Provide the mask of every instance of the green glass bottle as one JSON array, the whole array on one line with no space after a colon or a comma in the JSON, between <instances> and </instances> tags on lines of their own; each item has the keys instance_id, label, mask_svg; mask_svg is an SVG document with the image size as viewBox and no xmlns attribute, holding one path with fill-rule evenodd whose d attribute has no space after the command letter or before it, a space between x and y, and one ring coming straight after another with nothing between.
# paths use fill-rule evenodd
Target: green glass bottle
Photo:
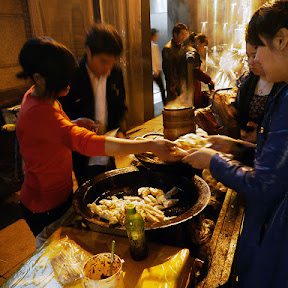
<instances>
[{"instance_id":1,"label":"green glass bottle","mask_svg":"<svg viewBox=\"0 0 288 288\"><path fill-rule=\"evenodd\" d=\"M125 226L127 233L129 241L130 247L130 254L132 258L136 261L138 261L142 260L147 257L148 253L148 251L145 234L144 225L144 221L140 214L137 213L134 204L128 204L126 208L127 210L126 216L125 219Z\"/></svg>"}]
</instances>

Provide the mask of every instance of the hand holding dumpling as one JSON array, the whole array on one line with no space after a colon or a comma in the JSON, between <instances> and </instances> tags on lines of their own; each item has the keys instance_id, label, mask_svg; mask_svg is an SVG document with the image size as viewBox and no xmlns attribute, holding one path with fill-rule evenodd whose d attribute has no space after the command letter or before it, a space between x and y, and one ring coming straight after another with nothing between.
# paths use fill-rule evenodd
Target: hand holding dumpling
<instances>
[{"instance_id":1,"label":"hand holding dumpling","mask_svg":"<svg viewBox=\"0 0 288 288\"><path fill-rule=\"evenodd\" d=\"M188 155L185 157L184 157L182 161L185 163L187 163L193 167L197 169L209 169L210 167L210 162L213 156L218 153L218 152L212 149L206 148L195 148L191 150L190 150Z\"/></svg>"},{"instance_id":2,"label":"hand holding dumpling","mask_svg":"<svg viewBox=\"0 0 288 288\"><path fill-rule=\"evenodd\" d=\"M153 149L154 150L150 152L153 152L161 161L168 162L174 162L181 161L183 157L187 155L185 151L181 149L176 145L178 144L165 139L161 139L159 140L154 140Z\"/></svg>"}]
</instances>

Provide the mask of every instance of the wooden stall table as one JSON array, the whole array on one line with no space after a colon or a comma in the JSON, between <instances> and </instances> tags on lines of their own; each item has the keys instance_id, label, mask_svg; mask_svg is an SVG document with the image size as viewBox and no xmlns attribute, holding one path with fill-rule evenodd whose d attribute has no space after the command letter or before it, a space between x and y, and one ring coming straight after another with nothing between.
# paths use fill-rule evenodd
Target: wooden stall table
<instances>
[{"instance_id":1,"label":"wooden stall table","mask_svg":"<svg viewBox=\"0 0 288 288\"><path fill-rule=\"evenodd\" d=\"M124 237L79 229L72 227L62 227L57 230L12 276L4 283L2 287L24 287L28 285L30 287L83 287L82 279L73 281L66 285L62 285L53 266L53 260L59 256L55 253L55 247L68 235L69 241L73 240L87 253L87 257L100 253L106 252L110 252L112 240L115 240L115 252L120 258L124 260L123 267L123 279L119 282L115 288L156 287L154 288L165 287L176 287L183 288L188 287L193 268L193 260L189 255L188 249L186 249L153 243L148 243L149 254L148 257L141 261L134 261L130 256L128 238ZM147 284L142 286L139 280L145 268L149 268L146 271L146 280L150 278L154 284L147 286ZM68 268L69 259L63 258L64 269ZM169 258L172 259L173 266L168 269L169 265L165 267L165 263L169 263ZM165 270L165 277L160 278L161 271ZM164 265L159 269L155 269L156 265ZM176 286L167 286L172 284L175 279Z\"/></svg>"},{"instance_id":2,"label":"wooden stall table","mask_svg":"<svg viewBox=\"0 0 288 288\"><path fill-rule=\"evenodd\" d=\"M200 275L202 278L195 284L193 276L195 271L194 263L194 259L189 256L183 260L178 268L178 286L161 286L156 282L157 278L154 274L156 286L142 286L146 288L158 287L176 287L180 288L185 287L209 288L218 287L228 282L236 248L244 211L243 206L236 192L229 189L226 193L208 249L206 258ZM131 259L129 252L128 238L119 236L107 234L100 231L89 231L65 225L56 232L47 241L58 240L66 236L75 241L78 245L89 253L94 254L111 251L110 250L112 240L116 240L115 253L125 260L123 267L124 274L122 287L129 288L135 288L142 274L144 269L165 263L169 258L178 253L187 249L180 248L157 243L148 243L149 251L149 255L145 260L136 262ZM46 262L42 260L47 253L47 243L40 248L25 262L23 266L10 277L3 285L3 287L23 287L28 284L29 287L41 287L41 285L35 285L33 281L29 276L33 271L33 265L38 265L37 268L46 270L37 281L44 281L43 287L63 287L59 283L51 265L45 268ZM162 114L160 116L128 131L128 135L131 139L151 132L162 133L163 129ZM117 168L129 166L135 159L132 155L122 157L116 157L116 162ZM81 280L66 287L83 287Z\"/></svg>"},{"instance_id":3,"label":"wooden stall table","mask_svg":"<svg viewBox=\"0 0 288 288\"><path fill-rule=\"evenodd\" d=\"M137 283L140 278L142 273L145 268L153 267L165 263L169 258L182 251L182 248L169 246L155 243L148 243L148 248L149 252L148 257L141 261L135 261L130 257L128 238L119 236L100 233L98 232L81 230L73 228L62 228L61 238L66 235L77 243L83 248L93 254L96 254L104 252L109 252L111 249L111 244L112 240L115 240L115 253L126 262L123 263L123 269L124 273L123 278L123 287L131 288L135 288ZM191 257L189 257L184 261L177 262L180 266L183 265L181 272L181 277L179 277L178 287L187 287L192 269L193 265L193 261ZM169 275L167 272L167 279L169 279Z\"/></svg>"},{"instance_id":4,"label":"wooden stall table","mask_svg":"<svg viewBox=\"0 0 288 288\"><path fill-rule=\"evenodd\" d=\"M207 256L204 263L205 269L203 279L196 284L197 288L215 288L225 284L231 280L229 275L235 273L232 269L237 243L239 237L244 214L244 207L242 199L235 191L228 189L225 196L217 221L208 249ZM143 124L128 131L128 135L132 138L138 137L146 134L147 133L163 133L163 119L161 115L151 120L150 120ZM133 159L133 155L128 156L124 156L116 158L116 163L117 167L126 167Z\"/></svg>"}]
</instances>

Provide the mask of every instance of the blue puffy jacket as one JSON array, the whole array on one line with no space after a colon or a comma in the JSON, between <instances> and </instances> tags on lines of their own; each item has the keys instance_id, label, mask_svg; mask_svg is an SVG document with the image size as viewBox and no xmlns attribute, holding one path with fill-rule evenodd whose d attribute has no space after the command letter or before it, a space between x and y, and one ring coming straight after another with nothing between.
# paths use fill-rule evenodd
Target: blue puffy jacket
<instances>
[{"instance_id":1,"label":"blue puffy jacket","mask_svg":"<svg viewBox=\"0 0 288 288\"><path fill-rule=\"evenodd\" d=\"M228 155L216 155L211 159L210 169L213 176L225 185L243 195L246 201L245 214L243 229L239 242L238 269L240 285L241 288L277 288L288 288L288 83L270 100L257 140L257 150L255 154L254 167L248 167L239 162L228 157Z\"/></svg>"}]
</instances>

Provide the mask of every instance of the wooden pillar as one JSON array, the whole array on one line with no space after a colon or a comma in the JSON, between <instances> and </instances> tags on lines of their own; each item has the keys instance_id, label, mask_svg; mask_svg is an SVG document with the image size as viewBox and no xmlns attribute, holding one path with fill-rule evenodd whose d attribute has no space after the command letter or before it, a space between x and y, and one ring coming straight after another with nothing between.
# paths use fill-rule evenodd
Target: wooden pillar
<instances>
[{"instance_id":1,"label":"wooden pillar","mask_svg":"<svg viewBox=\"0 0 288 288\"><path fill-rule=\"evenodd\" d=\"M141 1L141 20L142 24L141 27L142 37L142 41L143 73L143 84L144 92L143 90L144 98L144 122L153 118L154 116L153 90L153 86L152 81L153 83L152 72L152 65L151 58L152 60L151 51L151 44L150 21L150 11L149 0Z\"/></svg>"},{"instance_id":2,"label":"wooden pillar","mask_svg":"<svg viewBox=\"0 0 288 288\"><path fill-rule=\"evenodd\" d=\"M128 112L127 122L129 128L133 126L139 125L148 120L154 117L153 93L152 88L152 75L151 52L150 15L150 11L149 0L100 0L100 9L102 22L111 24L118 30L122 38L124 46L124 51L121 60L121 64L124 74Z\"/></svg>"}]
</instances>

